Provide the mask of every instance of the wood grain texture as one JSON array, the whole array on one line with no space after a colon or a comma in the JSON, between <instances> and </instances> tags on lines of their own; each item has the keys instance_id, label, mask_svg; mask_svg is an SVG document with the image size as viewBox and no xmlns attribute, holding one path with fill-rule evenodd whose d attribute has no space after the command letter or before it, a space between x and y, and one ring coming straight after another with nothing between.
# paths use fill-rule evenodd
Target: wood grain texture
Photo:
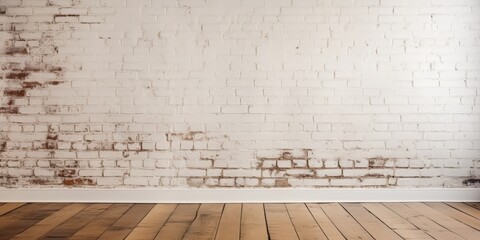
<instances>
[{"instance_id":1,"label":"wood grain texture","mask_svg":"<svg viewBox=\"0 0 480 240\"><path fill-rule=\"evenodd\" d=\"M242 204L226 204L222 215L217 233L215 240L240 240L241 213L242 215Z\"/></svg>"},{"instance_id":2,"label":"wood grain texture","mask_svg":"<svg viewBox=\"0 0 480 240\"><path fill-rule=\"evenodd\" d=\"M327 239L336 239L341 240L346 238L342 235L342 234L332 222L328 217L320 206L319 204L307 204L307 206L310 212L327 237L329 238Z\"/></svg>"},{"instance_id":3,"label":"wood grain texture","mask_svg":"<svg viewBox=\"0 0 480 240\"><path fill-rule=\"evenodd\" d=\"M186 240L210 240L215 238L218 226L220 221L224 206L224 204L202 204L199 209L196 217L189 228L185 235L183 239Z\"/></svg>"},{"instance_id":4,"label":"wood grain texture","mask_svg":"<svg viewBox=\"0 0 480 240\"><path fill-rule=\"evenodd\" d=\"M385 207L386 206L402 217L404 218L421 230L434 238L438 240L452 240L463 239L463 238L436 223L427 217L416 211L406 205L402 203L384 203Z\"/></svg>"},{"instance_id":5,"label":"wood grain texture","mask_svg":"<svg viewBox=\"0 0 480 240\"><path fill-rule=\"evenodd\" d=\"M134 205L132 204L115 204L102 213L84 227L74 234L70 239L74 240L89 239L96 239L105 231L112 225L129 209Z\"/></svg>"},{"instance_id":6,"label":"wood grain texture","mask_svg":"<svg viewBox=\"0 0 480 240\"><path fill-rule=\"evenodd\" d=\"M403 240L400 236L391 229L372 214L360 204L349 203L345 203L341 205L347 210L349 214L355 218L358 223L363 226L363 228L367 230L371 236L372 236L376 239L378 239Z\"/></svg>"},{"instance_id":7,"label":"wood grain texture","mask_svg":"<svg viewBox=\"0 0 480 240\"><path fill-rule=\"evenodd\" d=\"M326 214L336 226L344 236L348 239L364 239L373 240L372 236L338 203L329 203L327 204L319 204L320 206Z\"/></svg>"},{"instance_id":8,"label":"wood grain texture","mask_svg":"<svg viewBox=\"0 0 480 240\"><path fill-rule=\"evenodd\" d=\"M138 239L137 240L143 239L147 240L150 239L154 239L162 227L173 212L177 206L177 204L156 204L152 209L133 230L126 238L128 240Z\"/></svg>"},{"instance_id":9,"label":"wood grain texture","mask_svg":"<svg viewBox=\"0 0 480 240\"><path fill-rule=\"evenodd\" d=\"M291 219L285 206L285 204L265 204L265 212L267 221L267 225L269 234L272 239L285 240L297 240L299 239L296 231Z\"/></svg>"},{"instance_id":10,"label":"wood grain texture","mask_svg":"<svg viewBox=\"0 0 480 240\"><path fill-rule=\"evenodd\" d=\"M265 216L264 208L263 204L243 204L241 224L241 228L240 239L243 240L265 240L269 239L267 230L267 226Z\"/></svg>"},{"instance_id":11,"label":"wood grain texture","mask_svg":"<svg viewBox=\"0 0 480 240\"><path fill-rule=\"evenodd\" d=\"M155 239L158 240L168 239L175 240L181 240L196 217L200 206L200 204L180 204L175 210L157 235Z\"/></svg>"},{"instance_id":12,"label":"wood grain texture","mask_svg":"<svg viewBox=\"0 0 480 240\"><path fill-rule=\"evenodd\" d=\"M313 217L308 209L305 204L286 204L287 209L290 217L298 236L300 240L327 240L327 238Z\"/></svg>"},{"instance_id":13,"label":"wood grain texture","mask_svg":"<svg viewBox=\"0 0 480 240\"><path fill-rule=\"evenodd\" d=\"M149 239L164 240L284 240L379 239L398 240L402 239L417 240L421 239L430 240L467 240L480 239L480 220L475 217L478 210L474 203L312 203L277 203L263 204L259 203L241 204L94 204L43 203L7 204L0 205L7 212L0 216L0 240L15 239L39 239L48 240L67 239L78 240L111 239L145 240Z\"/></svg>"},{"instance_id":14,"label":"wood grain texture","mask_svg":"<svg viewBox=\"0 0 480 240\"><path fill-rule=\"evenodd\" d=\"M98 238L101 239L123 239L128 236L128 235L148 213L152 209L155 204L134 204L130 209L111 226Z\"/></svg>"}]
</instances>

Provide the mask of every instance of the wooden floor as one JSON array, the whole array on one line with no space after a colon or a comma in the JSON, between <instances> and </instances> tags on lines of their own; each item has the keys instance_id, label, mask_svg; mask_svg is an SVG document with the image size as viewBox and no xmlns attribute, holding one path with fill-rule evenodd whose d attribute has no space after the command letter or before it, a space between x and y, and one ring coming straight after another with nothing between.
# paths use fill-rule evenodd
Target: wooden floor
<instances>
[{"instance_id":1,"label":"wooden floor","mask_svg":"<svg viewBox=\"0 0 480 240\"><path fill-rule=\"evenodd\" d=\"M190 239L261 240L265 239L304 240L327 239L443 239L448 240L461 239L480 240L480 203L353 203L289 204L98 204L28 203L0 203L0 239L160 239L165 240Z\"/></svg>"}]
</instances>

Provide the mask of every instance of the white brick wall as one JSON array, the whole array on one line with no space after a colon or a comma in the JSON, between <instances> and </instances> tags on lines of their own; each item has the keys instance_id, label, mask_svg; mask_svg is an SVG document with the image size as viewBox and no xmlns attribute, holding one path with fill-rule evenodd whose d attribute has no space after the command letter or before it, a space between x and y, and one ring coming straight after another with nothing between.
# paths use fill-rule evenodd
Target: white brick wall
<instances>
[{"instance_id":1,"label":"white brick wall","mask_svg":"<svg viewBox=\"0 0 480 240\"><path fill-rule=\"evenodd\" d=\"M31 186L139 187L143 186L180 187L464 187L478 184L480 172L480 0L439 0L417 1L375 0L255 0L0 0L0 186L12 188Z\"/></svg>"}]
</instances>

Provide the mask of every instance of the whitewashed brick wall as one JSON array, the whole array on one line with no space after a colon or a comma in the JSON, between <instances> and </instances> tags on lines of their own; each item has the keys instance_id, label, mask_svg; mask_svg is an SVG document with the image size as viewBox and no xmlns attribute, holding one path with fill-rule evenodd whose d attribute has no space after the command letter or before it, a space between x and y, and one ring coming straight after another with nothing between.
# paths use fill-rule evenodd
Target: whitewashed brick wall
<instances>
[{"instance_id":1,"label":"whitewashed brick wall","mask_svg":"<svg viewBox=\"0 0 480 240\"><path fill-rule=\"evenodd\" d=\"M475 187L480 181L480 0L0 0L0 186L9 188L66 186L107 188L114 187L392 187Z\"/></svg>"}]
</instances>

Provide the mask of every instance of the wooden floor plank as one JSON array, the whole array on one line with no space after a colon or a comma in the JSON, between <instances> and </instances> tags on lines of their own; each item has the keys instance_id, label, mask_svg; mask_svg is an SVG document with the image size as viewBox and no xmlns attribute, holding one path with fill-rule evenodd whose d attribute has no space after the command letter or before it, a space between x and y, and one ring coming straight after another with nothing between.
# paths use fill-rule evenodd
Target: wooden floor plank
<instances>
[{"instance_id":1,"label":"wooden floor plank","mask_svg":"<svg viewBox=\"0 0 480 240\"><path fill-rule=\"evenodd\" d=\"M430 207L423 203L406 203L406 205L437 223L441 225L447 229L468 240L476 240L480 239L480 232L440 212Z\"/></svg>"},{"instance_id":2,"label":"wooden floor plank","mask_svg":"<svg viewBox=\"0 0 480 240\"><path fill-rule=\"evenodd\" d=\"M390 228L396 230L418 230L418 228L391 210L380 203L362 203L361 205L364 207L378 218Z\"/></svg>"},{"instance_id":3,"label":"wooden floor plank","mask_svg":"<svg viewBox=\"0 0 480 240\"><path fill-rule=\"evenodd\" d=\"M473 207L464 203L446 203L449 205L471 216L477 219L480 219L480 209Z\"/></svg>"},{"instance_id":4,"label":"wooden floor plank","mask_svg":"<svg viewBox=\"0 0 480 240\"><path fill-rule=\"evenodd\" d=\"M174 211L160 231L157 235L155 239L158 240L162 240L166 239L173 240L181 240L196 217L200 204L180 204Z\"/></svg>"},{"instance_id":5,"label":"wooden floor plank","mask_svg":"<svg viewBox=\"0 0 480 240\"><path fill-rule=\"evenodd\" d=\"M243 204L242 212L241 227L240 240L265 240L269 239L267 231L267 227L264 213L265 212L263 204Z\"/></svg>"},{"instance_id":6,"label":"wooden floor plank","mask_svg":"<svg viewBox=\"0 0 480 240\"><path fill-rule=\"evenodd\" d=\"M423 231L422 230L402 229L398 229L394 231L402 237L402 238L412 240L434 240L434 239Z\"/></svg>"},{"instance_id":7,"label":"wooden floor plank","mask_svg":"<svg viewBox=\"0 0 480 240\"><path fill-rule=\"evenodd\" d=\"M83 240L83 239L87 240L96 239L102 234L122 216L126 212L134 205L132 204L114 204L109 208L95 218L89 223L73 235L70 239L75 240Z\"/></svg>"},{"instance_id":8,"label":"wooden floor plank","mask_svg":"<svg viewBox=\"0 0 480 240\"><path fill-rule=\"evenodd\" d=\"M329 239L336 239L341 240L346 238L342 235L342 234L332 222L328 217L320 206L319 204L307 204L307 206L312 215L327 237Z\"/></svg>"},{"instance_id":9,"label":"wooden floor plank","mask_svg":"<svg viewBox=\"0 0 480 240\"><path fill-rule=\"evenodd\" d=\"M45 235L42 239L66 239L70 237L100 214L110 207L112 204L93 204L61 224Z\"/></svg>"},{"instance_id":10,"label":"wooden floor plank","mask_svg":"<svg viewBox=\"0 0 480 240\"><path fill-rule=\"evenodd\" d=\"M286 204L286 206L292 222L295 228L300 240L326 240L328 239L315 220L308 209L305 204Z\"/></svg>"},{"instance_id":11,"label":"wooden floor plank","mask_svg":"<svg viewBox=\"0 0 480 240\"><path fill-rule=\"evenodd\" d=\"M242 204L225 204L224 210L222 215L217 233L215 240L240 240L240 230L241 220Z\"/></svg>"},{"instance_id":12,"label":"wooden floor plank","mask_svg":"<svg viewBox=\"0 0 480 240\"><path fill-rule=\"evenodd\" d=\"M135 239L139 240L143 239L147 240L154 239L162 227L178 205L179 204L156 204L152 209L133 230L127 237L126 240L131 240Z\"/></svg>"},{"instance_id":13,"label":"wooden floor plank","mask_svg":"<svg viewBox=\"0 0 480 240\"><path fill-rule=\"evenodd\" d=\"M60 209L66 206L66 204L52 204L34 203L25 205L1 217L0 218L0 240L9 239L18 234L59 210Z\"/></svg>"},{"instance_id":14,"label":"wooden floor plank","mask_svg":"<svg viewBox=\"0 0 480 240\"><path fill-rule=\"evenodd\" d=\"M214 239L217 231L218 226L220 221L224 206L224 204L201 204L196 217L191 225L187 231L183 239L186 240L209 240Z\"/></svg>"},{"instance_id":15,"label":"wooden floor plank","mask_svg":"<svg viewBox=\"0 0 480 240\"><path fill-rule=\"evenodd\" d=\"M466 204L473 207L477 209L480 209L480 202L466 202L468 203L464 203Z\"/></svg>"},{"instance_id":16,"label":"wooden floor plank","mask_svg":"<svg viewBox=\"0 0 480 240\"><path fill-rule=\"evenodd\" d=\"M464 239L459 236L445 228L436 223L430 219L424 216L412 209L402 203L384 203L385 207L386 206L405 219L420 229L434 238L438 240L455 240Z\"/></svg>"},{"instance_id":17,"label":"wooden floor plank","mask_svg":"<svg viewBox=\"0 0 480 240\"><path fill-rule=\"evenodd\" d=\"M357 203L343 203L342 206L347 210L350 215L356 219L358 223L363 226L363 228L367 230L371 236L372 236L376 239L403 240L400 236L391 229L377 218L361 205Z\"/></svg>"},{"instance_id":18,"label":"wooden floor plank","mask_svg":"<svg viewBox=\"0 0 480 240\"><path fill-rule=\"evenodd\" d=\"M70 204L61 209L49 216L34 225L12 238L13 239L35 239L39 237L44 235L65 221L78 213L84 209L88 207L89 204Z\"/></svg>"},{"instance_id":19,"label":"wooden floor plank","mask_svg":"<svg viewBox=\"0 0 480 240\"><path fill-rule=\"evenodd\" d=\"M111 226L98 238L100 239L123 239L128 236L128 235L154 206L154 204L135 204L122 216Z\"/></svg>"},{"instance_id":20,"label":"wooden floor plank","mask_svg":"<svg viewBox=\"0 0 480 240\"><path fill-rule=\"evenodd\" d=\"M365 229L342 207L337 203L328 203L324 204L318 204L335 225L344 236L348 239L365 239L374 240Z\"/></svg>"},{"instance_id":21,"label":"wooden floor plank","mask_svg":"<svg viewBox=\"0 0 480 240\"><path fill-rule=\"evenodd\" d=\"M480 230L480 220L475 218L444 203L426 203L428 206L436 210L453 218L477 230Z\"/></svg>"},{"instance_id":22,"label":"wooden floor plank","mask_svg":"<svg viewBox=\"0 0 480 240\"><path fill-rule=\"evenodd\" d=\"M271 239L282 240L297 240L299 239L296 232L287 210L284 204L264 204L267 222L268 232Z\"/></svg>"},{"instance_id":23,"label":"wooden floor plank","mask_svg":"<svg viewBox=\"0 0 480 240\"><path fill-rule=\"evenodd\" d=\"M20 207L25 205L27 203L6 203L0 206L0 216L1 216Z\"/></svg>"}]
</instances>

